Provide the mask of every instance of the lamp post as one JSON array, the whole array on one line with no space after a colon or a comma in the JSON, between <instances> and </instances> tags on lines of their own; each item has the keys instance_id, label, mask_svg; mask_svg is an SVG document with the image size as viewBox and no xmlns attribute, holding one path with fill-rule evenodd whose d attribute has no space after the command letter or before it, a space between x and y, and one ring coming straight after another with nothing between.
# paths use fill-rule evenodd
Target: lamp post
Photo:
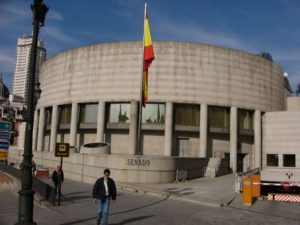
<instances>
[{"instance_id":1,"label":"lamp post","mask_svg":"<svg viewBox=\"0 0 300 225\"><path fill-rule=\"evenodd\" d=\"M31 6L33 17L33 27L32 42L31 55L29 69L30 69L28 81L27 111L25 117L26 124L25 137L25 141L23 159L23 169L21 189L19 192L19 206L18 221L15 225L37 225L33 220L33 198L34 192L32 189L32 147L33 123L34 111L36 100L34 97L35 88L37 82L35 77L36 65L36 57L39 28L44 25L46 15L48 8L44 3L43 5L43 0L34 0L34 4Z\"/></svg>"}]
</instances>

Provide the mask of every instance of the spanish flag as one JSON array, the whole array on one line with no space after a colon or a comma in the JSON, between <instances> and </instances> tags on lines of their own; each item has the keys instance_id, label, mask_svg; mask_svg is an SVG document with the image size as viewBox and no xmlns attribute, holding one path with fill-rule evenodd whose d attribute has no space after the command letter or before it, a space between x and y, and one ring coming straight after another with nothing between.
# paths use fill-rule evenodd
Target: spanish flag
<instances>
[{"instance_id":1,"label":"spanish flag","mask_svg":"<svg viewBox=\"0 0 300 225\"><path fill-rule=\"evenodd\" d=\"M142 106L145 107L145 105L148 99L148 68L150 67L151 63L154 59L154 54L152 40L150 30L149 22L147 12L146 3L145 5L145 9L144 28L144 47L143 66L143 73L142 92Z\"/></svg>"}]
</instances>

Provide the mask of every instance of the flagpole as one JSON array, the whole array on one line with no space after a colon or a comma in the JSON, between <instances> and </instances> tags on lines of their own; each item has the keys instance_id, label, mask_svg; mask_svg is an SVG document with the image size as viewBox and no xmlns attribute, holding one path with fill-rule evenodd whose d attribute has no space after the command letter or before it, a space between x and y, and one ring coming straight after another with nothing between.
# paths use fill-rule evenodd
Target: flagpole
<instances>
[{"instance_id":1,"label":"flagpole","mask_svg":"<svg viewBox=\"0 0 300 225\"><path fill-rule=\"evenodd\" d=\"M142 123L142 108L143 96L143 92L144 72L144 49L145 31L145 24L146 16L147 4L145 1L144 16L144 23L143 36L142 47L143 51L142 58L142 64L141 68L142 68L141 72L140 87L139 107L138 122L137 142L137 145L136 154L141 155L142 155L142 145L141 141Z\"/></svg>"}]
</instances>

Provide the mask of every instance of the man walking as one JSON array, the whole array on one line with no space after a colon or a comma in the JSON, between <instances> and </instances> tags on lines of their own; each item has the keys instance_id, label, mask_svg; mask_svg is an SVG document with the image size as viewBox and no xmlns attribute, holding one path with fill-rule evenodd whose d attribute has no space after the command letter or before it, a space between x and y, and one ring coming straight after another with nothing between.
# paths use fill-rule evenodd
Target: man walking
<instances>
[{"instance_id":1,"label":"man walking","mask_svg":"<svg viewBox=\"0 0 300 225\"><path fill-rule=\"evenodd\" d=\"M97 212L97 225L100 225L101 219L103 214L103 225L107 225L108 223L108 215L109 211L110 199L115 200L116 200L116 188L114 180L109 177L110 175L110 170L105 168L104 172L104 176L100 178L95 182L92 195L94 203L96 203L98 199Z\"/></svg>"},{"instance_id":2,"label":"man walking","mask_svg":"<svg viewBox=\"0 0 300 225\"><path fill-rule=\"evenodd\" d=\"M62 169L61 166L57 166L57 169L53 171L52 176L52 180L54 184L55 188L56 195L58 193L60 199L61 193L61 185L64 180L64 174Z\"/></svg>"}]
</instances>

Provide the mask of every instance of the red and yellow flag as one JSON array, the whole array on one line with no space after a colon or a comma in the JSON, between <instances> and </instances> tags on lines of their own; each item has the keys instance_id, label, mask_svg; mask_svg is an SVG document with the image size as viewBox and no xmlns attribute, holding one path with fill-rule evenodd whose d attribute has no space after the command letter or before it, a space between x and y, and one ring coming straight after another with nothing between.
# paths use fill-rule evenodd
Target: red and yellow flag
<instances>
[{"instance_id":1,"label":"red and yellow flag","mask_svg":"<svg viewBox=\"0 0 300 225\"><path fill-rule=\"evenodd\" d=\"M154 59L154 54L152 40L150 30L149 22L147 14L146 6L145 7L144 29L144 48L143 67L143 76L142 95L142 104L144 108L148 98L148 68L150 67L151 63Z\"/></svg>"}]
</instances>

